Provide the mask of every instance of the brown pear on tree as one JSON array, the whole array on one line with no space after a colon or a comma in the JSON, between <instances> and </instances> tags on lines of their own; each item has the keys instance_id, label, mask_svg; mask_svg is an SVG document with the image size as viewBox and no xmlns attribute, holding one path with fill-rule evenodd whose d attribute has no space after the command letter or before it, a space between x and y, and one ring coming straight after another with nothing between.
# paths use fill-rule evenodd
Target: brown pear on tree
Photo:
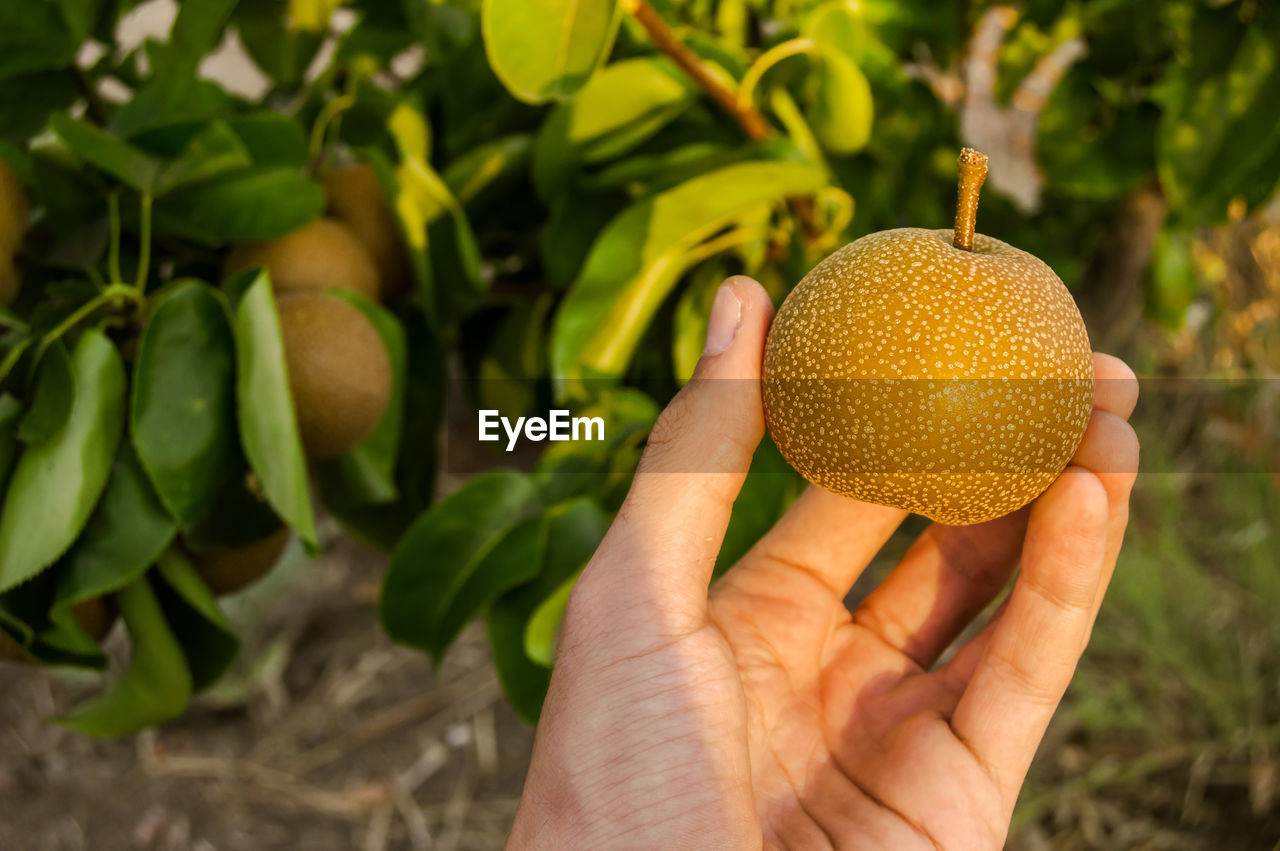
<instances>
[{"instance_id":1,"label":"brown pear on tree","mask_svg":"<svg viewBox=\"0 0 1280 851\"><path fill-rule=\"evenodd\" d=\"M836 493L869 502L902 508L948 524L977 524L1010 513L1040 495L1064 469L1080 443L1090 417L1093 394L1092 353L1086 329L1073 299L1052 268L1031 254L974 231L979 190L986 174L986 156L967 148L960 156L959 200L954 230L903 228L868 234L841 248L817 265L791 292L777 314L767 340L763 376L766 422L774 441L788 462L811 482Z\"/></svg>"},{"instance_id":2,"label":"brown pear on tree","mask_svg":"<svg viewBox=\"0 0 1280 851\"><path fill-rule=\"evenodd\" d=\"M287 371L301 439L308 457L318 461L347 453L372 433L388 409L392 388L392 373L389 355L374 325L358 308L338 296L321 291L295 290L276 297Z\"/></svg>"},{"instance_id":3,"label":"brown pear on tree","mask_svg":"<svg viewBox=\"0 0 1280 851\"><path fill-rule=\"evenodd\" d=\"M291 530L287 527L283 527L258 540L239 547L219 547L192 554L192 559L198 572L212 592L217 595L230 594L245 588L269 572L279 560L291 537Z\"/></svg>"},{"instance_id":4,"label":"brown pear on tree","mask_svg":"<svg viewBox=\"0 0 1280 851\"><path fill-rule=\"evenodd\" d=\"M406 249L394 211L384 194L375 170L368 164L358 163L335 169L325 177L324 184L328 200L328 214L345 225L366 250L377 268L381 282L383 297L389 300L399 299L410 288L411 274Z\"/></svg>"},{"instance_id":5,"label":"brown pear on tree","mask_svg":"<svg viewBox=\"0 0 1280 851\"><path fill-rule=\"evenodd\" d=\"M227 257L223 266L224 277L251 267L263 267L269 273L274 290L279 294L302 290L319 290L332 287L350 290L373 300L378 300L381 292L378 272L373 260L362 244L346 225L331 219L319 218L275 240L236 246Z\"/></svg>"}]
</instances>

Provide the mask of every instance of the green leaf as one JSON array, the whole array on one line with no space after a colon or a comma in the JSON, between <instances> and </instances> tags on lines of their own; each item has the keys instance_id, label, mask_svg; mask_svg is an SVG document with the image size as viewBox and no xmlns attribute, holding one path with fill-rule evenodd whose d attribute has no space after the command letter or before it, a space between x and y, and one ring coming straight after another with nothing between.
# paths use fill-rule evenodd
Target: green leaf
<instances>
[{"instance_id":1,"label":"green leaf","mask_svg":"<svg viewBox=\"0 0 1280 851\"><path fill-rule=\"evenodd\" d=\"M249 169L177 190L158 201L155 210L156 228L162 232L213 244L270 240L296 229L318 217L324 209L325 199L322 188L297 169L284 167L264 167Z\"/></svg>"},{"instance_id":2,"label":"green leaf","mask_svg":"<svg viewBox=\"0 0 1280 851\"><path fill-rule=\"evenodd\" d=\"M252 162L248 151L238 136L227 123L217 120L208 124L192 137L178 157L164 165L157 178L154 191L158 197L184 185L196 183L232 171L250 166Z\"/></svg>"},{"instance_id":3,"label":"green leaf","mask_svg":"<svg viewBox=\"0 0 1280 851\"><path fill-rule=\"evenodd\" d=\"M112 343L98 330L88 330L80 337L72 356L76 395L66 424L56 437L41 445L27 448L17 462L0 519L0 590L11 588L39 573L67 550L82 528L104 488L123 426L125 381L124 368Z\"/></svg>"},{"instance_id":4,"label":"green leaf","mask_svg":"<svg viewBox=\"0 0 1280 851\"><path fill-rule=\"evenodd\" d=\"M104 624L101 619L112 618L113 612L108 602L99 600L81 610L69 613L64 622L56 616L58 612L51 612L57 580L56 570L50 570L15 588L0 595L0 639L6 634L21 647L25 655L40 664L102 669L107 662L96 640L88 634L78 621L77 616L83 616L86 624L96 629Z\"/></svg>"},{"instance_id":5,"label":"green leaf","mask_svg":"<svg viewBox=\"0 0 1280 851\"><path fill-rule=\"evenodd\" d=\"M579 574L576 574L568 579L538 606L526 625L524 640L525 652L529 659L546 668L552 668L558 638L558 634L570 596Z\"/></svg>"},{"instance_id":6,"label":"green leaf","mask_svg":"<svg viewBox=\"0 0 1280 851\"><path fill-rule=\"evenodd\" d=\"M60 563L55 608L69 608L76 603L117 591L138 579L159 557L176 534L177 525L158 499L131 445L122 440L108 483L83 532Z\"/></svg>"},{"instance_id":7,"label":"green leaf","mask_svg":"<svg viewBox=\"0 0 1280 851\"><path fill-rule=\"evenodd\" d=\"M385 414L373 432L351 451L337 458L316 464L317 480L326 503L341 503L349 505L393 502L398 495L395 477L403 424L406 387L407 347L404 331L396 317L375 303L349 290L331 289L329 294L347 301L363 312L378 332L390 358L393 380L391 397Z\"/></svg>"},{"instance_id":8,"label":"green leaf","mask_svg":"<svg viewBox=\"0 0 1280 851\"><path fill-rule=\"evenodd\" d=\"M1153 155L1161 110L1147 100L1125 105L1118 110L1099 97L1097 87L1082 70L1076 73L1069 73L1054 90L1040 118L1037 143L1038 159L1048 186L1054 191L1082 198L1105 200L1120 198L1152 179L1155 166Z\"/></svg>"},{"instance_id":9,"label":"green leaf","mask_svg":"<svg viewBox=\"0 0 1280 851\"><path fill-rule=\"evenodd\" d=\"M70 107L81 96L74 71L69 68L36 72L0 81L0 138L24 146L31 136L40 132L47 126L49 116L56 111Z\"/></svg>"},{"instance_id":10,"label":"green leaf","mask_svg":"<svg viewBox=\"0 0 1280 851\"><path fill-rule=\"evenodd\" d=\"M620 156L652 136L684 110L695 99L696 91L691 82L670 61L660 57L643 57L615 62L602 69L569 101L556 107L541 127L533 147L533 179L539 194L544 200L554 197L578 163L598 162Z\"/></svg>"},{"instance_id":11,"label":"green leaf","mask_svg":"<svg viewBox=\"0 0 1280 851\"><path fill-rule=\"evenodd\" d=\"M213 549L234 549L250 545L267 537L281 528L283 521L265 500L257 487L251 487L252 475L240 460L233 474L228 475L208 512L192 524L182 530L183 542L194 552L203 552Z\"/></svg>"},{"instance_id":12,"label":"green leaf","mask_svg":"<svg viewBox=\"0 0 1280 851\"><path fill-rule=\"evenodd\" d=\"M237 358L237 406L241 441L251 466L259 478L268 502L297 533L309 550L314 552L317 546L315 523L308 488L306 461L299 435L285 364L281 331L268 276L263 271L243 295L237 308L234 326Z\"/></svg>"},{"instance_id":13,"label":"green leaf","mask_svg":"<svg viewBox=\"0 0 1280 851\"><path fill-rule=\"evenodd\" d=\"M392 179L390 166L377 152L371 151L368 160L379 174L384 186L397 188L394 207L401 225L418 285L416 301L432 323L464 316L482 303L486 290L480 267L480 251L466 214L444 181L417 149L426 147L425 125L412 121L393 121L391 129L396 136L401 156ZM417 115L410 107L402 104L396 115Z\"/></svg>"},{"instance_id":14,"label":"green leaf","mask_svg":"<svg viewBox=\"0 0 1280 851\"><path fill-rule=\"evenodd\" d=\"M76 157L93 166L115 177L140 192L150 191L155 184L161 168L161 163L124 141L90 124L77 120L64 113L56 113L51 120L51 127Z\"/></svg>"},{"instance_id":15,"label":"green leaf","mask_svg":"<svg viewBox=\"0 0 1280 851\"><path fill-rule=\"evenodd\" d=\"M77 43L84 41L92 34L102 12L103 0L54 0L72 40Z\"/></svg>"},{"instance_id":16,"label":"green leaf","mask_svg":"<svg viewBox=\"0 0 1280 851\"><path fill-rule=\"evenodd\" d=\"M433 623L434 633L428 651L437 663L470 620L483 612L505 592L536 578L543 562L549 529L548 517L545 513L524 519L507 529L488 551L483 553L458 574L442 600Z\"/></svg>"},{"instance_id":17,"label":"green leaf","mask_svg":"<svg viewBox=\"0 0 1280 851\"><path fill-rule=\"evenodd\" d=\"M202 123L213 119L229 117L235 107L235 101L213 82L196 78L154 75L136 91L112 117L107 127L111 132L123 138L142 140L145 135L188 124Z\"/></svg>"},{"instance_id":18,"label":"green leaf","mask_svg":"<svg viewBox=\"0 0 1280 851\"><path fill-rule=\"evenodd\" d=\"M426 511L402 539L390 561L381 594L378 616L391 639L428 651L437 647L437 630L452 590L474 571L481 557L499 541L501 534L539 506L537 489L532 479L524 474L503 471L485 474L470 480Z\"/></svg>"},{"instance_id":19,"label":"green leaf","mask_svg":"<svg viewBox=\"0 0 1280 851\"><path fill-rule=\"evenodd\" d=\"M191 280L168 291L157 303L141 337L135 361L131 403L132 440L139 457L164 505L181 524L189 524L207 512L238 455L235 437L235 344L224 302L210 286Z\"/></svg>"},{"instance_id":20,"label":"green leaf","mask_svg":"<svg viewBox=\"0 0 1280 851\"><path fill-rule=\"evenodd\" d=\"M808 120L815 134L825 149L835 154L846 155L855 153L865 147L870 138L874 114L872 93L866 77L860 69L842 53L832 50L821 52L816 68L817 80L816 92L808 107Z\"/></svg>"},{"instance_id":21,"label":"green leaf","mask_svg":"<svg viewBox=\"0 0 1280 851\"><path fill-rule=\"evenodd\" d=\"M0 397L0 494L2 494L10 472L19 452L20 446L17 435L20 420L23 410L22 406L11 394L3 393Z\"/></svg>"},{"instance_id":22,"label":"green leaf","mask_svg":"<svg viewBox=\"0 0 1280 851\"><path fill-rule=\"evenodd\" d=\"M101 736L123 736L176 717L183 711L193 691L191 674L177 640L162 610L155 591L146 577L141 577L116 595L115 599L131 637L132 652L128 667L121 677L101 696L77 707L56 722L78 732Z\"/></svg>"},{"instance_id":23,"label":"green leaf","mask_svg":"<svg viewBox=\"0 0 1280 851\"><path fill-rule=\"evenodd\" d=\"M684 271L694 248L747 212L789 196L814 192L826 183L825 175L813 166L792 162L749 162L734 165L703 175L631 206L611 222L594 245L583 270L560 307L553 336L552 368L563 394L569 382L586 377L618 377L623 373L635 348L655 311Z\"/></svg>"},{"instance_id":24,"label":"green leaf","mask_svg":"<svg viewBox=\"0 0 1280 851\"><path fill-rule=\"evenodd\" d=\"M593 245L605 227L626 205L628 198L622 193L617 191L602 193L585 192L575 187L566 187L551 202L549 216L543 225L539 238L541 259L549 283L559 288L567 286L578 276Z\"/></svg>"},{"instance_id":25,"label":"green leaf","mask_svg":"<svg viewBox=\"0 0 1280 851\"><path fill-rule=\"evenodd\" d=\"M268 76L277 82L289 86L299 84L323 41L323 32L288 27L287 13L289 4L284 0L240 0L236 7L233 20L241 41L257 66Z\"/></svg>"},{"instance_id":26,"label":"green leaf","mask_svg":"<svg viewBox=\"0 0 1280 851\"><path fill-rule=\"evenodd\" d=\"M221 612L212 593L193 565L177 549L170 549L159 559L157 578L164 580L155 584L157 596L165 612L174 636L182 648L192 680L193 691L198 692L212 684L228 667L238 651L239 643L234 630Z\"/></svg>"},{"instance_id":27,"label":"green leaf","mask_svg":"<svg viewBox=\"0 0 1280 851\"><path fill-rule=\"evenodd\" d=\"M290 166L300 169L306 166L308 157L308 142L304 128L295 118L273 112L258 112L231 118L226 122L247 150L253 163L258 166Z\"/></svg>"},{"instance_id":28,"label":"green leaf","mask_svg":"<svg viewBox=\"0 0 1280 851\"><path fill-rule=\"evenodd\" d=\"M467 151L449 162L440 175L460 204L467 205L482 195L486 190L505 178L520 174L528 162L533 141L529 134L520 133L499 138Z\"/></svg>"},{"instance_id":29,"label":"green leaf","mask_svg":"<svg viewBox=\"0 0 1280 851\"><path fill-rule=\"evenodd\" d=\"M1228 202L1237 195L1246 195L1255 203L1271 196L1280 176L1276 168L1280 158L1271 156L1280 146L1280 123L1275 120L1275 92L1280 90L1280 44L1274 24L1246 27L1230 57L1212 56L1213 74L1201 80L1196 60L1211 61L1193 54L1191 64L1173 69L1165 100L1165 109L1156 134L1156 154L1160 182L1173 207L1189 211L1193 216L1209 221L1223 220Z\"/></svg>"},{"instance_id":30,"label":"green leaf","mask_svg":"<svg viewBox=\"0 0 1280 851\"><path fill-rule=\"evenodd\" d=\"M536 397L538 379L545 376L547 364L545 358L546 321L554 302L548 294L533 301L514 307L502 321L494 335L491 347L480 363L477 392L480 408L500 410L509 415L520 415L529 411Z\"/></svg>"},{"instance_id":31,"label":"green leaf","mask_svg":"<svg viewBox=\"0 0 1280 851\"><path fill-rule=\"evenodd\" d=\"M862 13L856 0L830 0L817 6L806 20L802 28L803 35L813 39L826 49L838 51L855 64L860 64L872 40Z\"/></svg>"},{"instance_id":32,"label":"green leaf","mask_svg":"<svg viewBox=\"0 0 1280 851\"><path fill-rule=\"evenodd\" d=\"M86 650L78 650L65 638L58 640L47 634L40 635L30 652L42 661L62 663L99 664L105 661L95 641L82 630L76 620L75 607L79 604L116 592L139 579L170 543L176 533L176 525L157 498L128 441L122 441L108 483L83 532L56 568L57 584L49 615L60 635L75 639Z\"/></svg>"},{"instance_id":33,"label":"green leaf","mask_svg":"<svg viewBox=\"0 0 1280 851\"><path fill-rule=\"evenodd\" d=\"M643 183L651 190L657 185L659 189L676 185L687 179L739 161L758 158L758 151L748 145L732 148L718 142L695 141L678 147L652 154L637 153L609 164L594 173L582 175L581 184L584 188L601 189L620 187L634 187Z\"/></svg>"},{"instance_id":34,"label":"green leaf","mask_svg":"<svg viewBox=\"0 0 1280 851\"><path fill-rule=\"evenodd\" d=\"M560 504L548 512L548 545L539 578L508 593L496 601L489 610L488 628L493 657L505 694L515 711L529 723L536 723L550 679L550 670L530 658L525 649L525 635L530 621L541 604L556 593L564 583L577 575L589 560L608 528L609 516L588 498Z\"/></svg>"},{"instance_id":35,"label":"green leaf","mask_svg":"<svg viewBox=\"0 0 1280 851\"><path fill-rule=\"evenodd\" d=\"M535 473L546 499L559 501L585 494L594 494L604 505L616 505L629 486L646 437L659 413L659 407L647 394L629 387L605 387L591 405L577 407L575 414L582 417L601 417L608 426L605 441L551 443L538 460Z\"/></svg>"},{"instance_id":36,"label":"green leaf","mask_svg":"<svg viewBox=\"0 0 1280 851\"><path fill-rule=\"evenodd\" d=\"M181 4L170 33L162 61L155 69L155 75L194 76L201 57L215 49L221 40L225 26L238 0L202 0L202 2Z\"/></svg>"},{"instance_id":37,"label":"green leaf","mask_svg":"<svg viewBox=\"0 0 1280 851\"><path fill-rule=\"evenodd\" d=\"M1147 313L1169 331L1174 332L1182 327L1188 309L1202 288L1193 253L1193 231L1188 228L1163 228L1157 236L1151 267L1152 285L1144 289L1147 295Z\"/></svg>"},{"instance_id":38,"label":"green leaf","mask_svg":"<svg viewBox=\"0 0 1280 851\"><path fill-rule=\"evenodd\" d=\"M27 445L38 445L54 437L65 425L70 414L75 395L76 387L71 359L64 345L59 341L47 349L40 361L35 387L34 397L17 430L18 438Z\"/></svg>"},{"instance_id":39,"label":"green leaf","mask_svg":"<svg viewBox=\"0 0 1280 851\"><path fill-rule=\"evenodd\" d=\"M42 2L0 4L0 79L25 72L56 68L72 64L78 45L78 40L54 4Z\"/></svg>"},{"instance_id":40,"label":"green leaf","mask_svg":"<svg viewBox=\"0 0 1280 851\"><path fill-rule=\"evenodd\" d=\"M617 0L540 0L536 4L524 0L482 0L482 32L487 56L495 74L516 98L529 103L538 103L568 97L584 85L598 66L609 54L617 29Z\"/></svg>"}]
</instances>

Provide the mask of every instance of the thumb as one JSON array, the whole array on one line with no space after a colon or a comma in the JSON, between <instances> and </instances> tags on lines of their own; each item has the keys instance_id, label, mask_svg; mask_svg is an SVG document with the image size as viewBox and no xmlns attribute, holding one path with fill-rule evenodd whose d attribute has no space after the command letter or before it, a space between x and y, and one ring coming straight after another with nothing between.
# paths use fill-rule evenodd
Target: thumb
<instances>
[{"instance_id":1,"label":"thumb","mask_svg":"<svg viewBox=\"0 0 1280 851\"><path fill-rule=\"evenodd\" d=\"M706 346L692 379L674 398L655 423L630 490L611 533L634 557L620 560L626 569L649 572L636 586L702 606L731 509L764 432L760 379L766 334L774 312L769 298L757 281L737 275L723 283L715 296L709 320Z\"/></svg>"}]
</instances>

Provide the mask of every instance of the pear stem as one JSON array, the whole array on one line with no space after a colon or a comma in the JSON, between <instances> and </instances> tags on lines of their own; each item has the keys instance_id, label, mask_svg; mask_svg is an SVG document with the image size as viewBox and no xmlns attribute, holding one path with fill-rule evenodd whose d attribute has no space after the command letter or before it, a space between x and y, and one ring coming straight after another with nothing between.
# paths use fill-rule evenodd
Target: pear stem
<instances>
[{"instance_id":1,"label":"pear stem","mask_svg":"<svg viewBox=\"0 0 1280 851\"><path fill-rule=\"evenodd\" d=\"M953 244L958 248L966 250L973 250L977 210L980 191L988 173L988 156L974 149L966 147L962 149L958 159L959 171L959 186L954 228Z\"/></svg>"}]
</instances>

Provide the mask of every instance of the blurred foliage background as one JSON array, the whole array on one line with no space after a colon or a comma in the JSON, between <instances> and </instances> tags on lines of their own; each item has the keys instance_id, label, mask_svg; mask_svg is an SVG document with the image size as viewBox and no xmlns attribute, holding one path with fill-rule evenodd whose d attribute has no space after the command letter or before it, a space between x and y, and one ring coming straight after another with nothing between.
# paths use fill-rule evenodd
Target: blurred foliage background
<instances>
[{"instance_id":1,"label":"blurred foliage background","mask_svg":"<svg viewBox=\"0 0 1280 851\"><path fill-rule=\"evenodd\" d=\"M959 146L974 145L993 158L977 229L1041 256L1073 290L1097 348L1124 356L1145 380L1136 422L1145 454L1127 543L1092 644L1019 804L1012 844L1024 848L1271 848L1280 838L1280 231L1280 10L1261 0L1035 0L1010 6L959 0L582 0L578 1L274 0L183 4L173 30L125 47L116 29L138 4L108 0L5 2L0 9L0 152L25 182L35 211L24 254L19 313L62 299L62 317L77 305L57 283L104 262L107 198L138 208L120 162L77 148L63 113L166 163L217 121L235 131L253 161L156 200L154 286L186 276L216 283L225 246L279 236L320 214L324 200L291 181L352 157L377 167L412 263L412 294L394 310L408 340L404 443L443 451L394 451L394 497L349 498L350 482L318 482L322 502L350 534L392 551L379 609L391 638L440 658L472 617L482 614L506 695L521 717L537 718L566 593L619 504L652 418L693 370L713 289L730 273L756 276L778 301L819 258L858 235L896 226L950 226ZM558 401L608 417L610 441L551 449L518 469L470 474L504 460L450 455L449 429L473 430L475 405L518 416ZM800 485L768 445L762 449L736 508L721 562L729 565L784 509ZM129 241L151 225L124 214L124 268L140 266ZM882 570L920 525L910 522L885 554Z\"/></svg>"}]
</instances>

